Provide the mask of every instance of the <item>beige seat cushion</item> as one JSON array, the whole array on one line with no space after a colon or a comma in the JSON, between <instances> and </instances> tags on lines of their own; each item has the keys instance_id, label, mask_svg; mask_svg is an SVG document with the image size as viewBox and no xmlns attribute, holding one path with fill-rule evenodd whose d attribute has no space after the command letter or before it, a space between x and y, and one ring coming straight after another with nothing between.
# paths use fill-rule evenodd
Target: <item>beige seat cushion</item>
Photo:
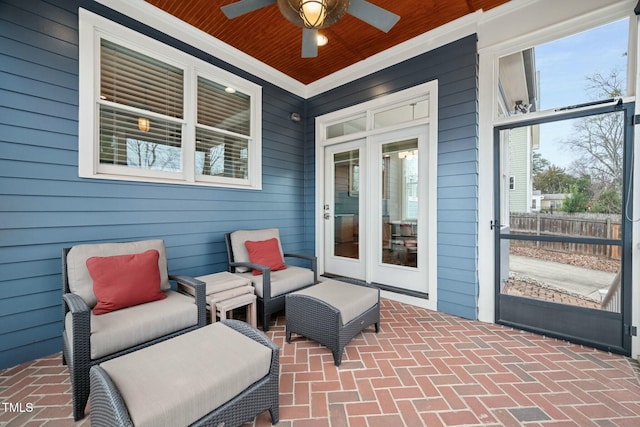
<instances>
[{"instance_id":1,"label":"beige seat cushion","mask_svg":"<svg viewBox=\"0 0 640 427\"><path fill-rule=\"evenodd\" d=\"M80 296L87 304L91 309L95 306L97 301L93 291L93 281L86 265L87 259L94 256L104 257L108 256L132 254L140 253L150 249L156 249L159 253L159 258L158 262L159 266L161 282L161 290L166 291L171 289L168 277L167 261L164 243L162 240L147 240L121 243L109 243L78 245L71 248L66 258L69 287L71 292Z\"/></svg>"},{"instance_id":2,"label":"beige seat cushion","mask_svg":"<svg viewBox=\"0 0 640 427\"><path fill-rule=\"evenodd\" d=\"M134 306L97 316L91 313L91 359L96 359L197 324L197 309L193 298L173 291L168 291L166 299ZM65 330L69 344L72 345L72 317L70 311L65 317Z\"/></svg>"},{"instance_id":3,"label":"beige seat cushion","mask_svg":"<svg viewBox=\"0 0 640 427\"><path fill-rule=\"evenodd\" d=\"M294 266L287 266L285 270L280 270L270 273L271 287L271 297L273 297L291 292L314 283L314 272L310 269ZM263 275L253 275L251 272L239 274L250 280L255 288L256 295L263 297Z\"/></svg>"},{"instance_id":4,"label":"beige seat cushion","mask_svg":"<svg viewBox=\"0 0 640 427\"><path fill-rule=\"evenodd\" d=\"M249 230L238 230L230 234L230 240L233 253L233 258L235 262L250 262L249 255L245 245L245 241L263 241L273 238L277 239L281 255L283 256L283 252L279 236L279 229L275 228L269 228L271 229ZM237 267L236 272L241 273L249 271L249 269L244 267Z\"/></svg>"},{"instance_id":5,"label":"beige seat cushion","mask_svg":"<svg viewBox=\"0 0 640 427\"><path fill-rule=\"evenodd\" d=\"M359 316L379 302L379 291L376 289L333 280L327 280L314 286L297 291L293 294L300 294L313 297L325 302L336 309L341 313L343 324L346 324L355 318Z\"/></svg>"},{"instance_id":6,"label":"beige seat cushion","mask_svg":"<svg viewBox=\"0 0 640 427\"><path fill-rule=\"evenodd\" d=\"M272 353L269 348L218 322L172 339L103 363L101 367L107 372L122 395L135 427L169 427L189 425L231 399L269 373Z\"/></svg>"}]
</instances>

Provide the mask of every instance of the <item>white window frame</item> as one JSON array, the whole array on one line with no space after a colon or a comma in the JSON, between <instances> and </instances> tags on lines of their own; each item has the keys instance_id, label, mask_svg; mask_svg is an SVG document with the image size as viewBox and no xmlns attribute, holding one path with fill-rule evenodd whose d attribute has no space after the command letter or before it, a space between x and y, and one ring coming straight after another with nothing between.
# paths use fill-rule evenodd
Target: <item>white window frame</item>
<instances>
[{"instance_id":1,"label":"white window frame","mask_svg":"<svg viewBox=\"0 0 640 427\"><path fill-rule=\"evenodd\" d=\"M262 87L181 51L86 10L79 9L79 177L118 180L253 189L262 189ZM99 157L99 139L100 42L103 38L176 67L184 70L184 116L182 120L182 172L177 172L152 171L124 166L101 165ZM234 88L251 97L251 126L248 138L248 178L244 179L196 175L195 140L197 81L199 76L220 84Z\"/></svg>"}]
</instances>

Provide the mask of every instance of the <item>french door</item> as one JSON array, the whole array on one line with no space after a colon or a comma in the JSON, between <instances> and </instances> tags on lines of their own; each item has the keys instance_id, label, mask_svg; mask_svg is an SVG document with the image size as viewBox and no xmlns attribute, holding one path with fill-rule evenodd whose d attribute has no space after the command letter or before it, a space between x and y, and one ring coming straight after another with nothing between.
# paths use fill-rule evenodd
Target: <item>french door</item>
<instances>
[{"instance_id":1,"label":"french door","mask_svg":"<svg viewBox=\"0 0 640 427\"><path fill-rule=\"evenodd\" d=\"M325 203L323 207L325 230L325 272L344 276L424 295L428 294L426 255L426 233L427 197L421 197L426 191L428 181L426 152L427 126L418 126L410 128L379 134L355 141L325 147Z\"/></svg>"},{"instance_id":2,"label":"french door","mask_svg":"<svg viewBox=\"0 0 640 427\"><path fill-rule=\"evenodd\" d=\"M632 133L632 104L619 104L498 127L494 131L496 218L493 223L496 239L496 322L606 350L629 355L631 350L631 221L632 215L630 202ZM570 139L557 139L559 127L573 129Z\"/></svg>"},{"instance_id":3,"label":"french door","mask_svg":"<svg viewBox=\"0 0 640 427\"><path fill-rule=\"evenodd\" d=\"M365 139L351 142L329 146L325 150L325 203L323 207L324 228L325 234L325 272L333 274L365 281L365 265L364 250L367 240L364 231L366 216L365 193L360 192L366 181L364 163L365 147Z\"/></svg>"}]
</instances>

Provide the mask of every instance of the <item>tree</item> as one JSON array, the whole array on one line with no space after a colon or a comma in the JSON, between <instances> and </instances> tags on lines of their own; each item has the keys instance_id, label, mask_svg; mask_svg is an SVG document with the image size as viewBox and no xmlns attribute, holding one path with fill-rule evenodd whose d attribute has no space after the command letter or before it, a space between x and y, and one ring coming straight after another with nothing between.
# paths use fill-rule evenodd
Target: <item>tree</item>
<instances>
[{"instance_id":1,"label":"tree","mask_svg":"<svg viewBox=\"0 0 640 427\"><path fill-rule=\"evenodd\" d=\"M537 152L533 152L532 159L532 173L534 176L542 172L552 164L546 159L542 157L541 153Z\"/></svg>"},{"instance_id":2,"label":"tree","mask_svg":"<svg viewBox=\"0 0 640 427\"><path fill-rule=\"evenodd\" d=\"M592 211L597 213L616 214L622 214L622 203L621 199L620 194L617 190L612 188L609 188L601 192L593 206Z\"/></svg>"},{"instance_id":3,"label":"tree","mask_svg":"<svg viewBox=\"0 0 640 427\"><path fill-rule=\"evenodd\" d=\"M581 190L581 189L578 183L572 185L571 190L570 196L563 200L562 210L569 213L586 212L588 207L588 202L589 200L586 194Z\"/></svg>"},{"instance_id":4,"label":"tree","mask_svg":"<svg viewBox=\"0 0 640 427\"><path fill-rule=\"evenodd\" d=\"M576 191L582 194L584 194L588 201L592 200L594 193L592 188L592 184L591 177L587 175L583 175L577 178L576 178L572 186L572 191Z\"/></svg>"},{"instance_id":5,"label":"tree","mask_svg":"<svg viewBox=\"0 0 640 427\"><path fill-rule=\"evenodd\" d=\"M573 135L563 141L577 157L570 168L575 172L588 174L599 188L605 187L620 189L622 185L624 130L624 118L622 112L617 112L589 116L576 120L573 125ZM593 99L598 100L606 98L613 98L621 96L623 84L618 72L614 70L607 75L597 73L587 77L588 87Z\"/></svg>"},{"instance_id":6,"label":"tree","mask_svg":"<svg viewBox=\"0 0 640 427\"><path fill-rule=\"evenodd\" d=\"M540 190L544 194L551 194L564 193L568 192L575 179L571 175L567 174L563 168L553 165L549 165L545 171L536 173L533 178L533 186L536 190Z\"/></svg>"}]
</instances>

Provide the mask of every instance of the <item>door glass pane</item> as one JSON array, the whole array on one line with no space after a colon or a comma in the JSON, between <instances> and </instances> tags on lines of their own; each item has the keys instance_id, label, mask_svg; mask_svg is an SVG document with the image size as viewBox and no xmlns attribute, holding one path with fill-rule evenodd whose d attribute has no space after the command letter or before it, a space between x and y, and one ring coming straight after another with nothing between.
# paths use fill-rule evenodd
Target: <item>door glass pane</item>
<instances>
[{"instance_id":1,"label":"door glass pane","mask_svg":"<svg viewBox=\"0 0 640 427\"><path fill-rule=\"evenodd\" d=\"M359 204L360 198L359 185L359 175L360 167L359 150L353 150L334 154L334 255L355 259L359 259Z\"/></svg>"},{"instance_id":2,"label":"door glass pane","mask_svg":"<svg viewBox=\"0 0 640 427\"><path fill-rule=\"evenodd\" d=\"M622 218L623 153L624 137L624 112L614 112L531 126L520 127L502 131L500 136L502 147L501 196L510 220L503 218L502 223L511 225L510 234L610 238L621 238L618 234Z\"/></svg>"},{"instance_id":3,"label":"door glass pane","mask_svg":"<svg viewBox=\"0 0 640 427\"><path fill-rule=\"evenodd\" d=\"M417 237L418 224L418 144L417 138L382 145L382 211L382 232L381 259L383 263L413 267L417 267L418 251Z\"/></svg>"},{"instance_id":4,"label":"door glass pane","mask_svg":"<svg viewBox=\"0 0 640 427\"><path fill-rule=\"evenodd\" d=\"M612 239L622 241L624 112L615 112L502 131L500 138L502 150L500 194L503 205L501 212L501 235L561 238L556 242L509 239L501 240L502 292L565 303L615 311L619 309L621 258L621 246L604 244L562 241L562 238Z\"/></svg>"}]
</instances>

